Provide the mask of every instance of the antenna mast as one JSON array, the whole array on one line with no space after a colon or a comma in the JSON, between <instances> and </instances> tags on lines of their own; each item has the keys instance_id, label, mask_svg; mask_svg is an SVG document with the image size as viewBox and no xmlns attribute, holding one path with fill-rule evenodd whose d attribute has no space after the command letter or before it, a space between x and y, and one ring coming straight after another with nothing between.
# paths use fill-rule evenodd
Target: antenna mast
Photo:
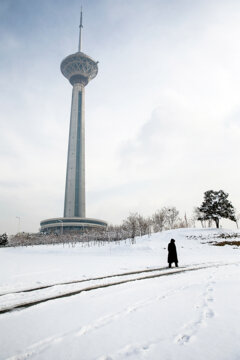
<instances>
[{"instance_id":1,"label":"antenna mast","mask_svg":"<svg viewBox=\"0 0 240 360\"><path fill-rule=\"evenodd\" d=\"M79 41L78 52L81 52L82 44L82 27L83 29L82 20L82 6L81 9L80 18L79 33Z\"/></svg>"}]
</instances>

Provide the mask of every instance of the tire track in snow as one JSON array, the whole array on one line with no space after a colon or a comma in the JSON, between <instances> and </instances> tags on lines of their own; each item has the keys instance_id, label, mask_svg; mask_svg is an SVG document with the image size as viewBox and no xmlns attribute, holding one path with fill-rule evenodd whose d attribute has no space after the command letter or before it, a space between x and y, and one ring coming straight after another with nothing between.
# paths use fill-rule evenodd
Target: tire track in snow
<instances>
[{"instance_id":1,"label":"tire track in snow","mask_svg":"<svg viewBox=\"0 0 240 360\"><path fill-rule=\"evenodd\" d=\"M101 284L92 285L78 289L74 290L69 290L59 294L47 295L36 294L40 297L33 299L28 300L20 299L16 304L12 305L2 303L2 305L0 308L0 314L8 313L17 310L22 310L32 306L34 306L47 301L59 299L68 297L79 294L83 292L96 290L113 286L120 285L126 283L166 276L174 275L179 274L190 271L194 271L213 267L217 267L221 266L232 265L231 263L223 264L215 264L217 263L211 265L197 266L186 268L167 269L165 268L159 272L158 270L156 274L147 275L143 276L124 279ZM120 277L120 275L115 275L113 276L108 276L107 278L109 279L116 276ZM129 276L129 273L125 273L124 276ZM141 271L140 273L144 273L147 271ZM134 274L138 274L139 272L134 272ZM149 270L153 272L157 270ZM55 286L57 285L53 285L52 288ZM7 294L10 295L15 295L13 294ZM106 277L101 277L105 279ZM32 293L35 291L31 291Z\"/></svg>"},{"instance_id":2,"label":"tire track in snow","mask_svg":"<svg viewBox=\"0 0 240 360\"><path fill-rule=\"evenodd\" d=\"M62 282L52 283L54 284L48 284L40 286L28 288L25 288L17 290L0 292L0 296L13 294L24 293L45 289L60 285L66 285L80 283L91 281L108 279L109 278L132 275L151 272L169 270L169 268L167 267L162 267L158 268L147 268L142 270L132 271L127 272L108 275L83 279L74 280ZM200 263L196 264L192 264L187 268L194 267L216 265L225 265L227 264L217 263ZM186 268L186 266L182 266L184 267L180 267L181 269ZM172 271L175 268L171 268Z\"/></svg>"},{"instance_id":3,"label":"tire track in snow","mask_svg":"<svg viewBox=\"0 0 240 360\"><path fill-rule=\"evenodd\" d=\"M128 272L115 274L97 277L89 278L85 279L75 280L64 282L59 282L36 287L29 288L25 289L21 289L16 291L12 291L4 292L0 293L0 296L12 294L15 294L29 292L46 289L54 286L61 285L67 285L71 284L87 282L89 281L102 280L115 277L131 275L156 271L164 270L168 269L165 267L160 267L162 268L157 268L147 269L135 271ZM195 264L195 266L201 265L199 264Z\"/></svg>"},{"instance_id":4,"label":"tire track in snow","mask_svg":"<svg viewBox=\"0 0 240 360\"><path fill-rule=\"evenodd\" d=\"M0 296L0 314L3 313L35 305L42 302L51 300L63 297L71 296L82 292L110 286L123 283L129 281L134 281L139 279L139 273L142 275L151 271L151 278L153 275L166 274L170 274L175 272L180 271L185 268L180 268L176 270L172 269L171 271L165 268L159 268L159 270L154 269L127 273L110 276L99 277L96 281L89 279L85 281L79 281L79 283L75 284L64 285L65 283L61 285L53 285L43 289L39 290L33 290L22 292L9 293L5 295ZM116 276L118 276L118 280L116 283ZM104 280L108 280L107 284Z\"/></svg>"}]
</instances>

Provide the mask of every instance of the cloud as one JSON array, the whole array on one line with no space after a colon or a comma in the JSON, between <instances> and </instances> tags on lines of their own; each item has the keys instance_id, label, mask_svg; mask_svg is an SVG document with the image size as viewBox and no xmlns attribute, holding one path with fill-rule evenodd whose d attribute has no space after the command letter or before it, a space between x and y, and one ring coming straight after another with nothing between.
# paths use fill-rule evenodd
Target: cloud
<instances>
[{"instance_id":1,"label":"cloud","mask_svg":"<svg viewBox=\"0 0 240 360\"><path fill-rule=\"evenodd\" d=\"M222 188L234 194L238 193L239 172L236 168L236 157L238 153L238 139L240 135L240 126L224 117L214 116L204 113L195 115L173 98L173 102L169 100L165 104L154 110L148 121L141 127L137 136L125 142L119 149L119 170L129 183L142 179L152 184L142 189L140 194L136 188L131 192L145 200L158 198L159 203L158 207L171 204L176 205L182 210L191 211L190 204L197 206L204 191L211 188L216 189Z\"/></svg>"}]
</instances>

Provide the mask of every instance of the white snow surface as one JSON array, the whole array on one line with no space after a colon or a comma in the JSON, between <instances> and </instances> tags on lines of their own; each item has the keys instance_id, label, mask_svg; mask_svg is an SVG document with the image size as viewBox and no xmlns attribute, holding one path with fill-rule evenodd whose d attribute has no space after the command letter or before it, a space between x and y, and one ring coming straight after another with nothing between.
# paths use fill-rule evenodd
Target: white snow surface
<instances>
[{"instance_id":1,"label":"white snow surface","mask_svg":"<svg viewBox=\"0 0 240 360\"><path fill-rule=\"evenodd\" d=\"M127 240L117 244L107 243L103 246L90 246L79 244L73 246L51 245L0 249L0 310L32 301L108 283L161 273L166 275L81 292L75 295L51 300L26 308L19 308L10 312L0 313L0 360L23 360L27 359L46 360L118 360L122 359L133 360L149 359L154 360L193 360L231 360L240 359L240 313L239 309L240 291L240 248L232 246L217 247L207 242L213 240L214 235L222 233L232 233L232 230L202 229L177 229L138 238L134 244ZM179 273L174 273L176 269L167 269L167 246L172 237L176 240L179 262ZM95 280L88 279L156 268L162 268L156 271ZM28 292L21 291L55 284L49 288ZM85 282L61 285L63 283L85 279ZM193 271L182 271L199 267Z\"/></svg>"}]
</instances>

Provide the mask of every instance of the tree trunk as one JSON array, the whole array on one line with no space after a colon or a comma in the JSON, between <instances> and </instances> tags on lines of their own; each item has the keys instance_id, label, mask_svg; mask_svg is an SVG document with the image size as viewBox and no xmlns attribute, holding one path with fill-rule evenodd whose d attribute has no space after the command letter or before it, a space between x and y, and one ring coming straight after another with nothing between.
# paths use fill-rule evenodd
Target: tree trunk
<instances>
[{"instance_id":1,"label":"tree trunk","mask_svg":"<svg viewBox=\"0 0 240 360\"><path fill-rule=\"evenodd\" d=\"M214 220L216 224L216 228L219 228L219 219L214 219Z\"/></svg>"}]
</instances>

